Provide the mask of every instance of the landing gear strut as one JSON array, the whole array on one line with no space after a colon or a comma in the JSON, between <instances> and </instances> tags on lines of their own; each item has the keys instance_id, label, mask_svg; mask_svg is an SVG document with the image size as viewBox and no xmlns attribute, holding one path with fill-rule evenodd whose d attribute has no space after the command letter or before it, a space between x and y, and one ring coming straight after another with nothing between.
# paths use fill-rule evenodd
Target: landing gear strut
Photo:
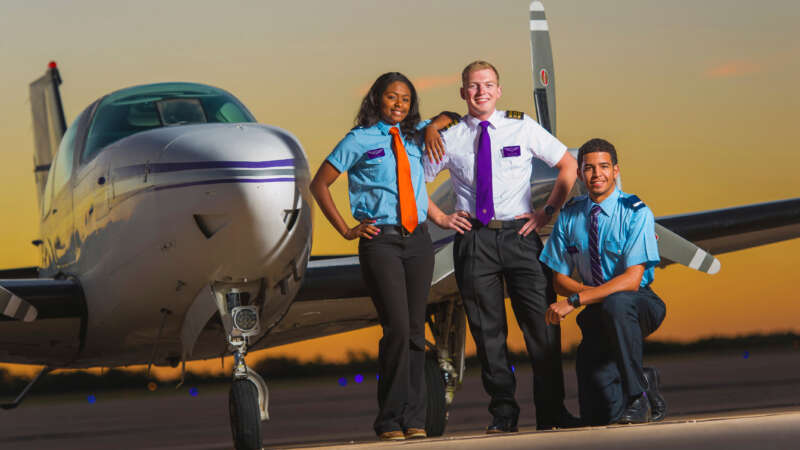
<instances>
[{"instance_id":1,"label":"landing gear strut","mask_svg":"<svg viewBox=\"0 0 800 450\"><path fill-rule=\"evenodd\" d=\"M245 360L249 337L259 333L259 312L257 306L242 306L248 299L247 294L231 288L224 296L224 302L218 301L218 306L226 329L228 345L234 356L233 379L229 395L229 408L231 428L234 445L237 450L253 450L262 448L261 421L269 420L268 407L268 389L264 379L247 366Z\"/></svg>"},{"instance_id":2,"label":"landing gear strut","mask_svg":"<svg viewBox=\"0 0 800 450\"><path fill-rule=\"evenodd\" d=\"M427 392L427 405L426 432L428 436L440 436L444 432L449 414L449 408L453 401L456 391L460 386L463 379L465 364L464 350L466 334L466 316L459 296L453 296L447 301L429 306L427 322L436 343L427 343L431 350L426 358L425 373Z\"/></svg>"}]
</instances>

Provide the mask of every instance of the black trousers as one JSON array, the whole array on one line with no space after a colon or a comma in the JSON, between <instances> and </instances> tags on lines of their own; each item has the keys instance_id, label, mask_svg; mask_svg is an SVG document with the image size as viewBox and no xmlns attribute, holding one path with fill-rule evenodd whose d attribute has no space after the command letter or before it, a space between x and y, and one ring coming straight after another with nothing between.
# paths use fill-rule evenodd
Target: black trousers
<instances>
[{"instance_id":1,"label":"black trousers","mask_svg":"<svg viewBox=\"0 0 800 450\"><path fill-rule=\"evenodd\" d=\"M507 323L504 300L504 281L506 286L517 321L522 331L533 368L533 386L537 425L555 424L563 403L564 393L560 337L560 326L546 324L545 313L549 305L555 301L551 271L538 260L543 244L535 231L524 237L518 234L518 230L526 221L520 220L513 228L491 229L473 223L472 230L456 236L454 244L454 258L456 279L465 307L471 332L476 343L477 353L482 365L482 378L484 389L491 397L489 412L496 417L518 419L520 409L515 399L516 380L510 366L507 347Z\"/></svg>"},{"instance_id":2,"label":"black trousers","mask_svg":"<svg viewBox=\"0 0 800 450\"><path fill-rule=\"evenodd\" d=\"M583 336L577 352L576 360L581 418L587 425L602 425L614 422L621 416L630 398L638 395L646 390L642 367L643 353L643 340L658 328L665 318L666 310L665 304L648 286L635 291L620 292L610 295L602 302L587 306L576 318Z\"/></svg>"},{"instance_id":3,"label":"black trousers","mask_svg":"<svg viewBox=\"0 0 800 450\"><path fill-rule=\"evenodd\" d=\"M425 428L426 410L424 375L425 353L425 329L426 307L433 273L434 255L431 239L424 224L420 224L410 236L383 233L370 239L360 239L359 244L359 258L364 280L376 309L383 331L383 336L379 344L379 368L378 397L379 411L374 423L376 434L410 428Z\"/></svg>"}]
</instances>

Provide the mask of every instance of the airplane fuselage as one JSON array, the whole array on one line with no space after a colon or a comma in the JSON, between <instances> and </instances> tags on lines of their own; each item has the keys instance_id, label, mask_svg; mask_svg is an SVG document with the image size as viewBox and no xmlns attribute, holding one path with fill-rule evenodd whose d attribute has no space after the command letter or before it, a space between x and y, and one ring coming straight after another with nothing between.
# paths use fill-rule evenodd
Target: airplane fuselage
<instances>
[{"instance_id":1,"label":"airplane fuselage","mask_svg":"<svg viewBox=\"0 0 800 450\"><path fill-rule=\"evenodd\" d=\"M285 314L300 285L311 248L311 210L308 201L309 167L301 145L290 133L275 127L253 123L209 123L166 126L131 134L104 147L88 161L82 161L87 139L80 136L99 120L91 116L94 104L74 122L75 146L70 152L72 169L63 183L58 180L66 156L57 156L45 193L41 232L42 261L39 277L75 279L82 289L85 302L85 318L40 319L26 328L35 340L70 340L69 344L36 347L17 358L12 347L4 360L76 367L143 363L172 364L184 357L193 359L217 356L226 351L225 333L219 320L204 322L192 337L197 340L183 355L182 333L187 333L185 322L190 306L205 292L234 288L246 293L261 312L261 333L267 332ZM65 328L71 329L71 339L65 339Z\"/></svg>"}]
</instances>

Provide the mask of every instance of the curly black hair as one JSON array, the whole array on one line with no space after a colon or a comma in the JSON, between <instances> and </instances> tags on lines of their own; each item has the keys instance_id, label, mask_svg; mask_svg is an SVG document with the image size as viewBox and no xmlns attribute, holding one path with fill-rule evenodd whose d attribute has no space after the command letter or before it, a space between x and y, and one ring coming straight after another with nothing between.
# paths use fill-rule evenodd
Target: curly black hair
<instances>
[{"instance_id":1,"label":"curly black hair","mask_svg":"<svg viewBox=\"0 0 800 450\"><path fill-rule=\"evenodd\" d=\"M399 125L401 130L406 138L413 138L417 132L416 128L420 120L418 98L416 89L408 78L399 72L388 72L378 77L375 81L362 101L360 108L355 120L355 126L370 127L382 120L381 111L381 99L384 92L390 84L399 81L405 83L408 87L411 94L411 100L408 114Z\"/></svg>"},{"instance_id":2,"label":"curly black hair","mask_svg":"<svg viewBox=\"0 0 800 450\"><path fill-rule=\"evenodd\" d=\"M585 155L589 153L600 152L609 153L613 165L618 165L617 153L615 147L609 142L600 138L593 138L586 142L579 148L577 160L579 169L581 166Z\"/></svg>"}]
</instances>

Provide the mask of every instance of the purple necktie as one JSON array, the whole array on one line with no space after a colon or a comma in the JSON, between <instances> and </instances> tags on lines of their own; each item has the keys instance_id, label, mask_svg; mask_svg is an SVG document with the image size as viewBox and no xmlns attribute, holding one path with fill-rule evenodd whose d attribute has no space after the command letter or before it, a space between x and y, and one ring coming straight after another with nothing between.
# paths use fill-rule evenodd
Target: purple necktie
<instances>
[{"instance_id":1,"label":"purple necktie","mask_svg":"<svg viewBox=\"0 0 800 450\"><path fill-rule=\"evenodd\" d=\"M602 273L602 269L599 251L599 235L598 216L601 211L601 207L598 205L594 205L590 211L589 234L589 248L592 276L592 280L595 287L603 284L604 280Z\"/></svg>"},{"instance_id":2,"label":"purple necktie","mask_svg":"<svg viewBox=\"0 0 800 450\"><path fill-rule=\"evenodd\" d=\"M479 141L478 151L476 157L476 211L477 219L486 226L489 223L494 215L492 180L491 144L488 130L489 122L487 121L480 122L481 130Z\"/></svg>"}]
</instances>

